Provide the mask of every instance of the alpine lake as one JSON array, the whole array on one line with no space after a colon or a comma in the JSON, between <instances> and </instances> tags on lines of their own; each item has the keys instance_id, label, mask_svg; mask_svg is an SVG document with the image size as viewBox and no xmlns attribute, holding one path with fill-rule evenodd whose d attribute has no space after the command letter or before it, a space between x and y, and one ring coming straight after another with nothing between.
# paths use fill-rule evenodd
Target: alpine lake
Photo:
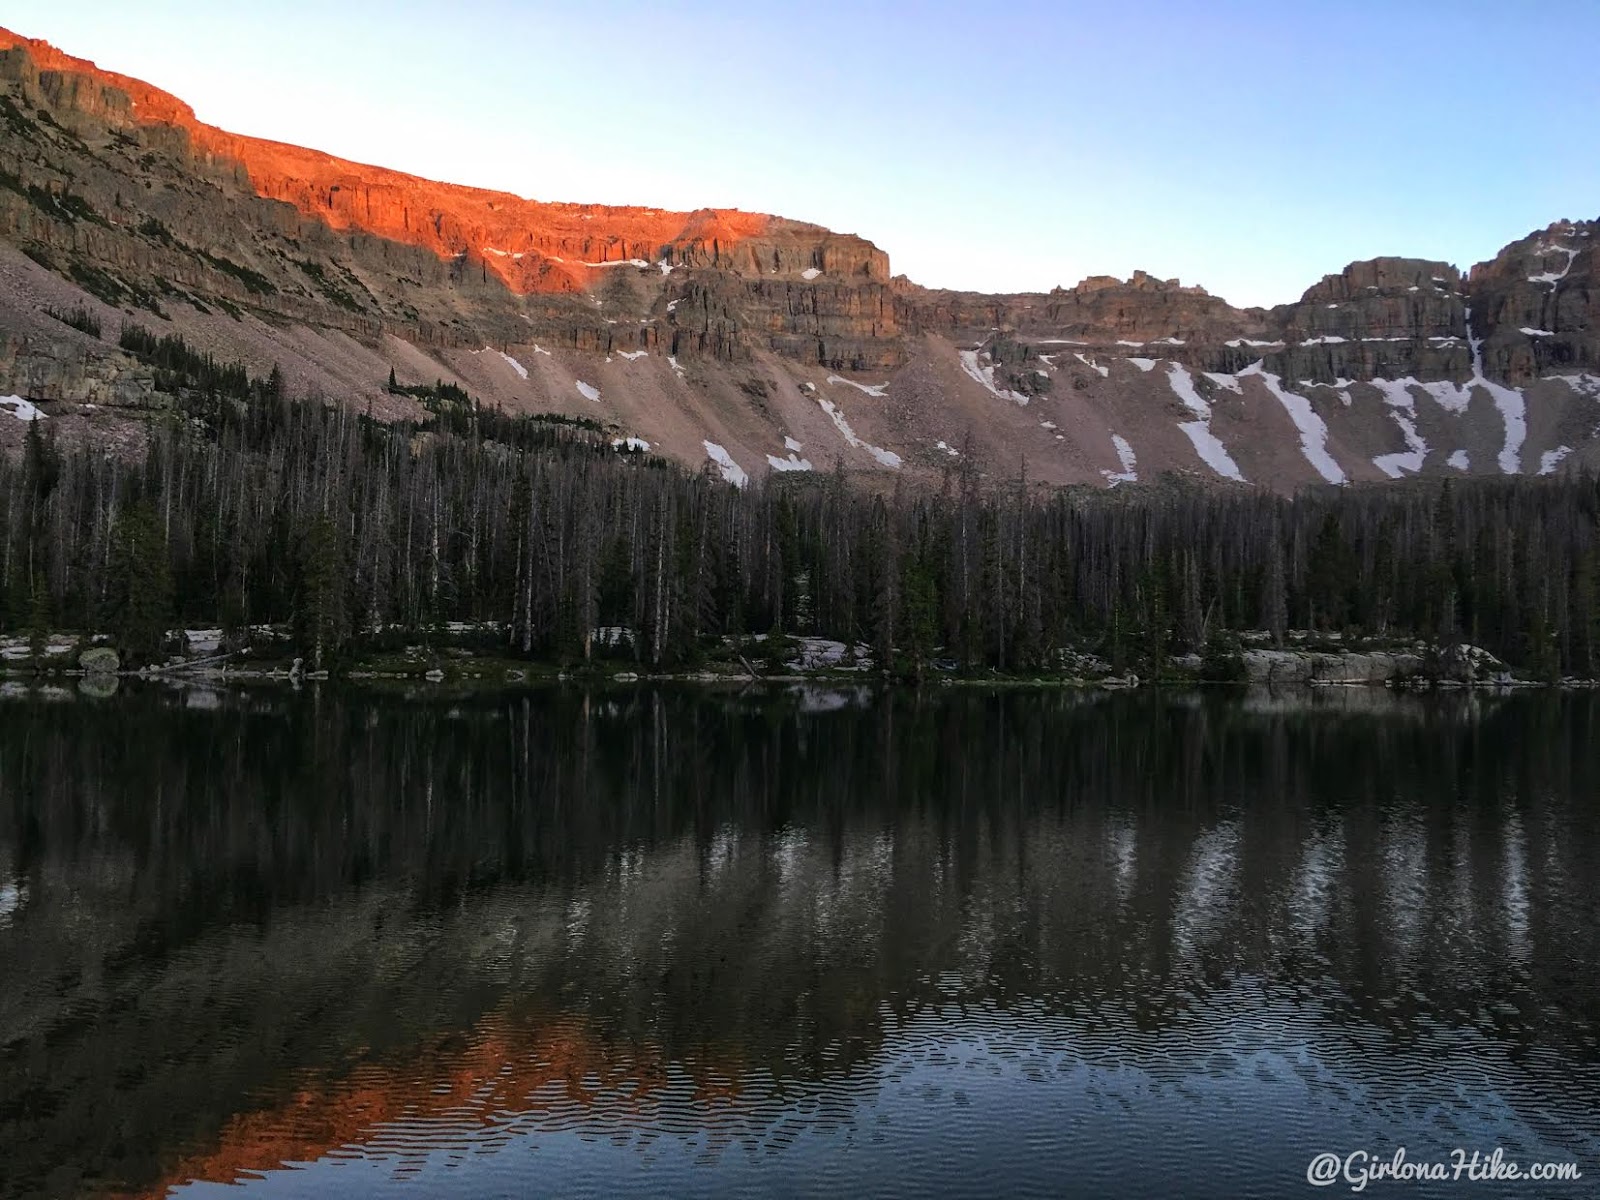
<instances>
[{"instance_id":1,"label":"alpine lake","mask_svg":"<svg viewBox=\"0 0 1600 1200\"><path fill-rule=\"evenodd\" d=\"M846 686L235 687L225 690L146 683L103 697L13 684L0 695L0 1197L885 1196L1273 1197L1356 1192L1354 1176L1311 1188L1307 1166L1324 1153L1361 1166L1449 1163L1456 1152L1506 1163L1577 1163L1578 1181L1374 1180L1368 1195L1594 1196L1600 1167L1600 697L1547 693L1410 695L1369 688L1094 691Z\"/></svg>"}]
</instances>

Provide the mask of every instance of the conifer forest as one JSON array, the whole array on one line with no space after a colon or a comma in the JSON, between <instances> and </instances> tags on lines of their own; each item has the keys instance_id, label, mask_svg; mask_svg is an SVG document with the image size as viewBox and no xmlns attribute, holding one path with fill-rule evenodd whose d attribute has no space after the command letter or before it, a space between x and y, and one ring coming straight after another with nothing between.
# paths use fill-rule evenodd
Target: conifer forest
<instances>
[{"instance_id":1,"label":"conifer forest","mask_svg":"<svg viewBox=\"0 0 1600 1200\"><path fill-rule=\"evenodd\" d=\"M1035 489L1020 462L1012 479L984 477L957 461L938 490L869 492L839 471L780 476L740 489L634 450L582 418L504 416L453 387L408 388L430 411L423 422L384 424L345 407L286 397L278 374L261 381L130 329L123 338L167 374L176 407L153 422L142 459L57 444L45 422L30 425L23 454L0 460L0 622L8 632L43 628L108 631L132 662L156 660L170 628L286 626L308 661L333 666L356 648L421 637L449 621L490 628L507 656L566 663L603 652L661 670L694 665L710 646L748 634L815 635L869 648L874 662L908 674L937 662L947 670L1035 672L1058 668L1064 650L1085 648L1132 670L1254 630L1280 641L1291 628L1352 637L1471 642L1540 677L1593 676L1600 665L1600 485L1594 477L1482 478L1307 489L1292 497L1171 482L1105 491Z\"/></svg>"}]
</instances>

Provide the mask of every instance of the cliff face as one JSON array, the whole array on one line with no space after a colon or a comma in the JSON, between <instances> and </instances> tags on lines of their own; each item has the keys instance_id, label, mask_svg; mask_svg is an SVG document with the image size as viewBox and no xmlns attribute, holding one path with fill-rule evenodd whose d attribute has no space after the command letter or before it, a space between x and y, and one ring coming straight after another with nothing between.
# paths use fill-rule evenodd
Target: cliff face
<instances>
[{"instance_id":1,"label":"cliff face","mask_svg":"<svg viewBox=\"0 0 1600 1200\"><path fill-rule=\"evenodd\" d=\"M1329 275L1308 290L1297 304L1278 307L1271 313L1272 338L1284 347L1269 356L1274 370L1286 378L1330 383L1338 379L1413 378L1464 380L1470 375L1471 357L1466 327L1466 300L1459 271L1449 264L1414 259L1382 258L1351 264L1340 275Z\"/></svg>"},{"instance_id":2,"label":"cliff face","mask_svg":"<svg viewBox=\"0 0 1600 1200\"><path fill-rule=\"evenodd\" d=\"M926 289L891 273L887 255L865 239L766 214L549 203L427 180L213 128L161 90L0 29L0 395L123 411L158 404L151 372L117 347L120 325L132 321L260 373L280 365L292 388L403 417L408 405L382 388L391 370L402 383L449 381L511 411L591 416L692 465L732 459L730 477L832 465L937 478L968 454L1009 477L1021 459L1041 482L1122 484L1169 471L1277 487L1435 471L1541 472L1600 460L1600 296L1592 222L1561 222L1521 240L1465 274L1449 264L1396 257L1356 262L1273 310L1238 308L1198 287L1140 272L1040 293L994 295ZM105 437L103 411L83 423L83 436ZM15 423L0 419L0 446L17 438Z\"/></svg>"},{"instance_id":3,"label":"cliff face","mask_svg":"<svg viewBox=\"0 0 1600 1200\"><path fill-rule=\"evenodd\" d=\"M675 350L748 356L742 330L771 334L790 349L845 366L897 363L898 351L869 344L896 336L871 294L889 281L888 256L863 239L768 215L712 209L680 214L652 208L544 203L496 192L438 183L292 146L230 134L198 121L188 105L153 87L0 29L0 79L15 98L6 140L18 150L18 186L2 201L0 227L17 242L56 248L145 277L298 319L317 319L363 332L392 327L431 343L510 337L519 318L539 319L543 334L578 349L609 350L611 318L522 299L611 293L634 302L624 316L636 325L676 299L712 289L724 305L759 310L726 326L710 315L682 329ZM95 215L65 237L58 215L28 204L27 187L57 193L73 190ZM631 276L628 289L608 286L618 272ZM220 270L207 253L228 258Z\"/></svg>"},{"instance_id":4,"label":"cliff face","mask_svg":"<svg viewBox=\"0 0 1600 1200\"><path fill-rule=\"evenodd\" d=\"M1111 277L1092 277L1071 288L1057 287L1048 293L1000 296L922 289L902 279L896 281L905 326L913 330L937 333L954 338L983 337L996 330L1027 337L1059 339L1061 344L1077 343L1099 349L1120 347L1126 350L1159 343L1167 347L1208 346L1264 331L1262 310L1240 310L1198 287L1185 287L1177 280L1161 280L1139 270L1127 282Z\"/></svg>"},{"instance_id":5,"label":"cliff face","mask_svg":"<svg viewBox=\"0 0 1600 1200\"><path fill-rule=\"evenodd\" d=\"M1472 269L1470 287L1474 325L1482 330L1485 374L1517 383L1555 371L1577 368L1594 369L1600 362L1600 259L1595 242L1600 239L1600 222L1560 222L1509 245L1493 260Z\"/></svg>"}]
</instances>

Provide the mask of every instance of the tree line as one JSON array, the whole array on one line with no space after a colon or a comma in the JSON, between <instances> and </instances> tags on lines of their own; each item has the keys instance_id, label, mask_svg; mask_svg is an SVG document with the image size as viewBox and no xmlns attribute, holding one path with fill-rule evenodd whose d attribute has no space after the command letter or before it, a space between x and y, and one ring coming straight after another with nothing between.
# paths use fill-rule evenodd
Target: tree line
<instances>
[{"instance_id":1,"label":"tree line","mask_svg":"<svg viewBox=\"0 0 1600 1200\"><path fill-rule=\"evenodd\" d=\"M870 645L875 662L916 674L938 659L951 668L1027 672L1059 668L1064 650L1094 651L1118 669L1152 670L1173 654L1206 648L1248 629L1283 640L1290 629L1475 643L1541 676L1600 673L1600 485L1592 475L1434 480L1305 490L1294 496L1173 484L1117 489L1047 490L984 478L963 458L937 487L870 496L839 471L776 477L741 490L646 455L620 453L592 423L511 416L442 394L423 421L387 425L346 407L286 398L278 376L256 382L165 341L128 337L177 379L174 410L150 422L146 454L133 462L86 446L63 448L34 421L21 454L0 461L0 628L110 631L133 662L156 658L171 627L287 625L304 656L321 666L388 639L425 637L446 621L494 623L507 654L552 662L620 652L652 668L693 666L721 639L751 634L812 635ZM595 643L593 630L627 628L621 647Z\"/></svg>"}]
</instances>

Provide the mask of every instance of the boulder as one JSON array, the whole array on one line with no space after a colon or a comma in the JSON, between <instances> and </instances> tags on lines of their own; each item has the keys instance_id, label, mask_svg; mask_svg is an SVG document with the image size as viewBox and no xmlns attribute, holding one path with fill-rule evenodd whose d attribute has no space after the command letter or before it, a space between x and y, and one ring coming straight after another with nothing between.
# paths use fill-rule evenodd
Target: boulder
<instances>
[{"instance_id":1,"label":"boulder","mask_svg":"<svg viewBox=\"0 0 1600 1200\"><path fill-rule=\"evenodd\" d=\"M1381 652L1332 653L1308 651L1254 649L1243 654L1247 677L1251 683L1284 684L1380 684L1418 674L1423 665L1420 657L1413 654Z\"/></svg>"},{"instance_id":2,"label":"boulder","mask_svg":"<svg viewBox=\"0 0 1600 1200\"><path fill-rule=\"evenodd\" d=\"M115 675L121 671L121 658L115 650L108 647L93 647L81 653L78 661L81 669L91 676Z\"/></svg>"},{"instance_id":3,"label":"boulder","mask_svg":"<svg viewBox=\"0 0 1600 1200\"><path fill-rule=\"evenodd\" d=\"M1493 684L1514 682L1513 676L1506 665L1488 650L1465 643L1443 648L1439 653L1437 666L1439 678L1444 681L1462 684Z\"/></svg>"}]
</instances>

